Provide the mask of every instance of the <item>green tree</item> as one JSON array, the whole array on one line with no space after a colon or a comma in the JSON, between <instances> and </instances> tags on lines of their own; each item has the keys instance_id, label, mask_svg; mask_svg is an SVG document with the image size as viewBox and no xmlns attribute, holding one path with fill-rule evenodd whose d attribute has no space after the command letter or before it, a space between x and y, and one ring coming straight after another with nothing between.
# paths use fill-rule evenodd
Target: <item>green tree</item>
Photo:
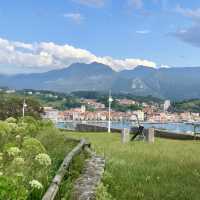
<instances>
[{"instance_id":1,"label":"green tree","mask_svg":"<svg viewBox=\"0 0 200 200\"><path fill-rule=\"evenodd\" d=\"M12 117L17 118L22 116L22 110L23 102L23 98L16 95L9 95L1 94L0 97L0 120L4 120L10 117ZM39 102L36 100L32 98L27 98L26 101L27 106L25 112L27 116L32 116L39 119L40 118L40 114L44 111L43 110Z\"/></svg>"}]
</instances>

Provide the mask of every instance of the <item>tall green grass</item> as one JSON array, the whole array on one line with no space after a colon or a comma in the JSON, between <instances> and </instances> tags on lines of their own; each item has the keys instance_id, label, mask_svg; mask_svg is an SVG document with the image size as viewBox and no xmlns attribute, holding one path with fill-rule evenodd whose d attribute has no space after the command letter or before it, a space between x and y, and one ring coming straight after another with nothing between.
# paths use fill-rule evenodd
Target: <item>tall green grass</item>
<instances>
[{"instance_id":1,"label":"tall green grass","mask_svg":"<svg viewBox=\"0 0 200 200\"><path fill-rule=\"evenodd\" d=\"M136 199L153 200L200 200L200 195L199 191L200 185L200 142L196 141L184 141L161 139L156 139L155 144L148 144L144 142L131 142L127 144L120 144L120 135L116 134L100 133L65 133L69 136L79 138L83 137L91 141L92 145L96 152L106 157L106 169L103 180L103 184L107 189L108 193L111 194L113 199L120 200L132 200Z\"/></svg>"}]
</instances>

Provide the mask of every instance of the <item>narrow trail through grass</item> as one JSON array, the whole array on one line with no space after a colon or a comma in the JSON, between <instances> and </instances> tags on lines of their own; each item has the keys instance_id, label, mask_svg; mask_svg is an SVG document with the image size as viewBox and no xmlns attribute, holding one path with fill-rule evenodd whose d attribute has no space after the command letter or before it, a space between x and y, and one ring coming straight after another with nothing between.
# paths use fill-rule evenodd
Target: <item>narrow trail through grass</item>
<instances>
[{"instance_id":1,"label":"narrow trail through grass","mask_svg":"<svg viewBox=\"0 0 200 200\"><path fill-rule=\"evenodd\" d=\"M92 143L92 148L94 148L97 153L106 157L106 171L104 175L103 183L107 188L108 192L112 195L113 199L120 200L131 200L135 199L154 200L199 200L200 198L199 188L200 184L200 141L184 141L161 139L156 138L155 144L148 144L144 142L131 142L127 144L120 144L120 134L96 133L66 133L68 136L78 138L85 138Z\"/></svg>"}]
</instances>

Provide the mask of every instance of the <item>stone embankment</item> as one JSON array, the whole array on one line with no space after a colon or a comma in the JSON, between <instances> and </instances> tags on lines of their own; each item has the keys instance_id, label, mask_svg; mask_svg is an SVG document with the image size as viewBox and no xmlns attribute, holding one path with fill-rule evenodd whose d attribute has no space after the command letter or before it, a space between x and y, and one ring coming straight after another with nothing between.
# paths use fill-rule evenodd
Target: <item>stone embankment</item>
<instances>
[{"instance_id":1,"label":"stone embankment","mask_svg":"<svg viewBox=\"0 0 200 200\"><path fill-rule=\"evenodd\" d=\"M81 132L107 132L108 128L106 127L96 125L82 124L77 124L76 127L76 131ZM111 132L115 133L119 132L117 133L121 133L121 130L120 129L112 128L111 127Z\"/></svg>"},{"instance_id":2,"label":"stone embankment","mask_svg":"<svg viewBox=\"0 0 200 200\"><path fill-rule=\"evenodd\" d=\"M75 183L72 194L72 200L95 200L96 198L96 189L99 184L100 184L101 178L103 176L105 165L105 160L103 157L93 154L91 158L87 160L84 167L83 172L80 178L79 177Z\"/></svg>"}]
</instances>

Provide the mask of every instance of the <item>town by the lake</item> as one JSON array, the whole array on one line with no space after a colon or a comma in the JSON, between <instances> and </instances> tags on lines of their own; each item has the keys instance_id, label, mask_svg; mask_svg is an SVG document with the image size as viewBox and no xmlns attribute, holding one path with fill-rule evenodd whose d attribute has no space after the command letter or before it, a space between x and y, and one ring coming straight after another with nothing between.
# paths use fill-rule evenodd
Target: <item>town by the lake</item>
<instances>
[{"instance_id":1,"label":"town by the lake","mask_svg":"<svg viewBox=\"0 0 200 200\"><path fill-rule=\"evenodd\" d=\"M200 0L61 0L5 0L0 2L0 191L0 200L200 200L200 72Z\"/></svg>"}]
</instances>

